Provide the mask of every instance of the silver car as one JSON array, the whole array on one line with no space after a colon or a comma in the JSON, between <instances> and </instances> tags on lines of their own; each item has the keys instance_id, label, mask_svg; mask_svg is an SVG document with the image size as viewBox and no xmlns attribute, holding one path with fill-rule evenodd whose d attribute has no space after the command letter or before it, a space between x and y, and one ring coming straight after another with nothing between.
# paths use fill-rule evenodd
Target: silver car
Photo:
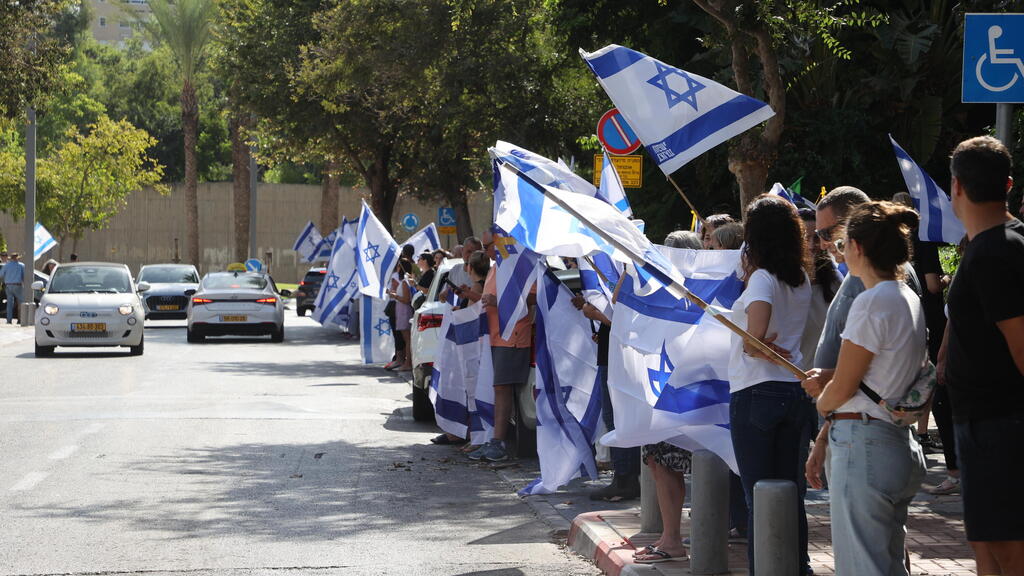
<instances>
[{"instance_id":1,"label":"silver car","mask_svg":"<svg viewBox=\"0 0 1024 576\"><path fill-rule=\"evenodd\" d=\"M148 283L150 288L143 301L146 313L146 318L150 320L173 319L186 319L189 299L185 291L198 289L199 282L199 275L197 269L189 264L154 264L144 266L140 269L138 281Z\"/></svg>"},{"instance_id":2,"label":"silver car","mask_svg":"<svg viewBox=\"0 0 1024 576\"><path fill-rule=\"evenodd\" d=\"M38 357L51 356L57 346L77 347L128 346L132 355L142 355L144 347L144 310L139 294L149 289L146 283L134 284L128 266L122 264L85 262L62 264L55 269L53 275L40 300L35 325L35 352ZM44 288L41 280L33 283L33 289L40 290Z\"/></svg>"},{"instance_id":3,"label":"silver car","mask_svg":"<svg viewBox=\"0 0 1024 576\"><path fill-rule=\"evenodd\" d=\"M292 295L287 289L279 292L271 277L265 273L236 271L211 273L204 276L197 291L188 291L190 298L187 316L187 342L201 342L208 336L239 335L270 335L273 342L284 341L284 309L283 298Z\"/></svg>"}]
</instances>

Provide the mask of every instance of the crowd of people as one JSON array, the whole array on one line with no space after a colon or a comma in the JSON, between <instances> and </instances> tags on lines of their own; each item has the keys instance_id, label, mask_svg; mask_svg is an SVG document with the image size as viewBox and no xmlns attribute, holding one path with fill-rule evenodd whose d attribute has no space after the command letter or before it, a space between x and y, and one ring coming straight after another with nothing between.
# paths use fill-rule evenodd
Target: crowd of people
<instances>
[{"instance_id":1,"label":"crowd of people","mask_svg":"<svg viewBox=\"0 0 1024 576\"><path fill-rule=\"evenodd\" d=\"M966 536L976 556L979 575L1024 574L1024 501L1013 496L1016 478L1024 477L1024 461L1011 455L1024 432L1024 302L1019 291L1024 282L1024 225L1007 211L1011 161L1007 148L990 136L963 141L951 155L952 207L967 230L958 271L952 279L943 273L936 245L918 240L919 217L905 192L889 201L874 201L854 186L839 186L822 197L815 210L800 209L781 196L761 195L746 206L742 223L723 213L707 217L700 232L676 231L663 244L676 249L741 250L744 289L732 308L732 320L778 355L768 356L748 339L734 336L729 360L730 428L738 470L731 483L731 542L753 537L753 487L762 479L788 479L798 485L798 555L801 574L811 574L804 497L807 487L829 487L832 539L837 575L909 574L909 556L905 543L908 506L923 484L927 451L943 451L948 476L929 491L938 494L962 493ZM515 387L528 381L533 316L521 318L508 340L501 338L496 310L494 237L487 231L480 240L470 237L458 248L466 266L453 268L449 276L459 305L482 301L488 317L495 379L495 435L486 445L464 448L472 459L496 462L508 458L505 443ZM664 527L658 541L634 553L637 564L685 559L688 546L679 529L691 454L679 447L664 443L611 450L612 482L592 493L591 499L615 501L639 497L641 464L651 467ZM607 388L609 333L614 317L577 295L573 303L596 327L598 374L604 400L603 420L608 430L614 428L614 408ZM915 425L894 407L913 392L932 393L930 409L939 430L939 441L928 436L929 415L927 406ZM395 319L400 332L408 327L411 253L394 281ZM419 255L420 287L439 261L450 254L438 252ZM399 370L409 369L409 353L399 352L394 363ZM461 444L466 440L442 433L434 443ZM803 379L778 361L781 356L805 372ZM753 574L753 546L747 548ZM407 329L400 347L408 350Z\"/></svg>"}]
</instances>

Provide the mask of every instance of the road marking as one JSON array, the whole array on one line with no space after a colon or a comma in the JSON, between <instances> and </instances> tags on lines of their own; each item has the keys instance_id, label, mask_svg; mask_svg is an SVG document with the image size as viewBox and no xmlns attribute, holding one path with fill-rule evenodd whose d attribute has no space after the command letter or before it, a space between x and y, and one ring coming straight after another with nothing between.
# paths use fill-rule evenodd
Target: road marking
<instances>
[{"instance_id":1,"label":"road marking","mask_svg":"<svg viewBox=\"0 0 1024 576\"><path fill-rule=\"evenodd\" d=\"M60 460L66 458L72 454L78 449L78 445L68 445L57 450L49 455L48 458L51 460Z\"/></svg>"},{"instance_id":2,"label":"road marking","mask_svg":"<svg viewBox=\"0 0 1024 576\"><path fill-rule=\"evenodd\" d=\"M88 435L93 434L103 429L107 425L104 423L94 423L84 429L79 435L80 437Z\"/></svg>"},{"instance_id":3,"label":"road marking","mask_svg":"<svg viewBox=\"0 0 1024 576\"><path fill-rule=\"evenodd\" d=\"M10 488L11 491L25 491L30 490L50 475L46 472L30 472L23 477L20 481Z\"/></svg>"}]
</instances>

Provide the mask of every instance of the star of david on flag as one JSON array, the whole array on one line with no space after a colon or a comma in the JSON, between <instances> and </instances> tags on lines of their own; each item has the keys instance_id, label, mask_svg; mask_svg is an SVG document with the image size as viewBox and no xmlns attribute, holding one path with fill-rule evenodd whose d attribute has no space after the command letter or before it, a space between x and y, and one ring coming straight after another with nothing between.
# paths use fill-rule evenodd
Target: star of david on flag
<instances>
[{"instance_id":1,"label":"star of david on flag","mask_svg":"<svg viewBox=\"0 0 1024 576\"><path fill-rule=\"evenodd\" d=\"M332 272L333 273L329 273L326 280L327 288L331 289L338 288L338 282L340 279L340 277Z\"/></svg>"},{"instance_id":2,"label":"star of david on flag","mask_svg":"<svg viewBox=\"0 0 1024 576\"><path fill-rule=\"evenodd\" d=\"M338 324L340 315L347 314L348 304L357 294L355 283L357 257L355 243L355 222L344 221L335 238L330 253L325 280L316 298L312 318L326 327L331 323Z\"/></svg>"},{"instance_id":3,"label":"star of david on flag","mask_svg":"<svg viewBox=\"0 0 1024 576\"><path fill-rule=\"evenodd\" d=\"M376 259L380 257L378 245L369 244L364 250L366 261L372 264Z\"/></svg>"},{"instance_id":4,"label":"star of david on flag","mask_svg":"<svg viewBox=\"0 0 1024 576\"><path fill-rule=\"evenodd\" d=\"M399 247L387 230L364 201L362 207L356 234L356 246L362 257L358 258L356 266L360 282L360 293L384 300L389 287L389 281L399 257Z\"/></svg>"},{"instance_id":5,"label":"star of david on flag","mask_svg":"<svg viewBox=\"0 0 1024 576\"><path fill-rule=\"evenodd\" d=\"M391 330L389 322L386 318L379 318L374 328L379 336L387 335L391 335Z\"/></svg>"},{"instance_id":6,"label":"star of david on flag","mask_svg":"<svg viewBox=\"0 0 1024 576\"><path fill-rule=\"evenodd\" d=\"M359 302L360 342L360 351L362 362L366 364L378 364L390 361L394 353L394 336L385 314L385 301L364 294L361 299L355 299Z\"/></svg>"},{"instance_id":7,"label":"star of david on flag","mask_svg":"<svg viewBox=\"0 0 1024 576\"><path fill-rule=\"evenodd\" d=\"M663 342L660 358L659 367L655 369L648 368L648 376L651 389L655 396L660 397L662 392L675 368L670 359L667 353L665 344Z\"/></svg>"},{"instance_id":8,"label":"star of david on flag","mask_svg":"<svg viewBox=\"0 0 1024 576\"><path fill-rule=\"evenodd\" d=\"M613 44L592 53L579 51L606 92L663 172L670 174L697 156L773 116L775 112L765 103L739 93L713 81L668 65L642 53Z\"/></svg>"}]
</instances>

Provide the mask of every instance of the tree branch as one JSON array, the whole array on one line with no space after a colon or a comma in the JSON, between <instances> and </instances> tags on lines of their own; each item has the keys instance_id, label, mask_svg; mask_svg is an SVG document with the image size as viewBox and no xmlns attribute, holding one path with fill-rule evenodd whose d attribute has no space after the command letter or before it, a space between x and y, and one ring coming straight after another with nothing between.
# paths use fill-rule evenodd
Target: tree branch
<instances>
[{"instance_id":1,"label":"tree branch","mask_svg":"<svg viewBox=\"0 0 1024 576\"><path fill-rule=\"evenodd\" d=\"M707 0L692 0L695 5L721 23L726 29L729 34L732 35L735 29L735 25L732 20L728 19L721 10L711 5L711 3Z\"/></svg>"}]
</instances>

